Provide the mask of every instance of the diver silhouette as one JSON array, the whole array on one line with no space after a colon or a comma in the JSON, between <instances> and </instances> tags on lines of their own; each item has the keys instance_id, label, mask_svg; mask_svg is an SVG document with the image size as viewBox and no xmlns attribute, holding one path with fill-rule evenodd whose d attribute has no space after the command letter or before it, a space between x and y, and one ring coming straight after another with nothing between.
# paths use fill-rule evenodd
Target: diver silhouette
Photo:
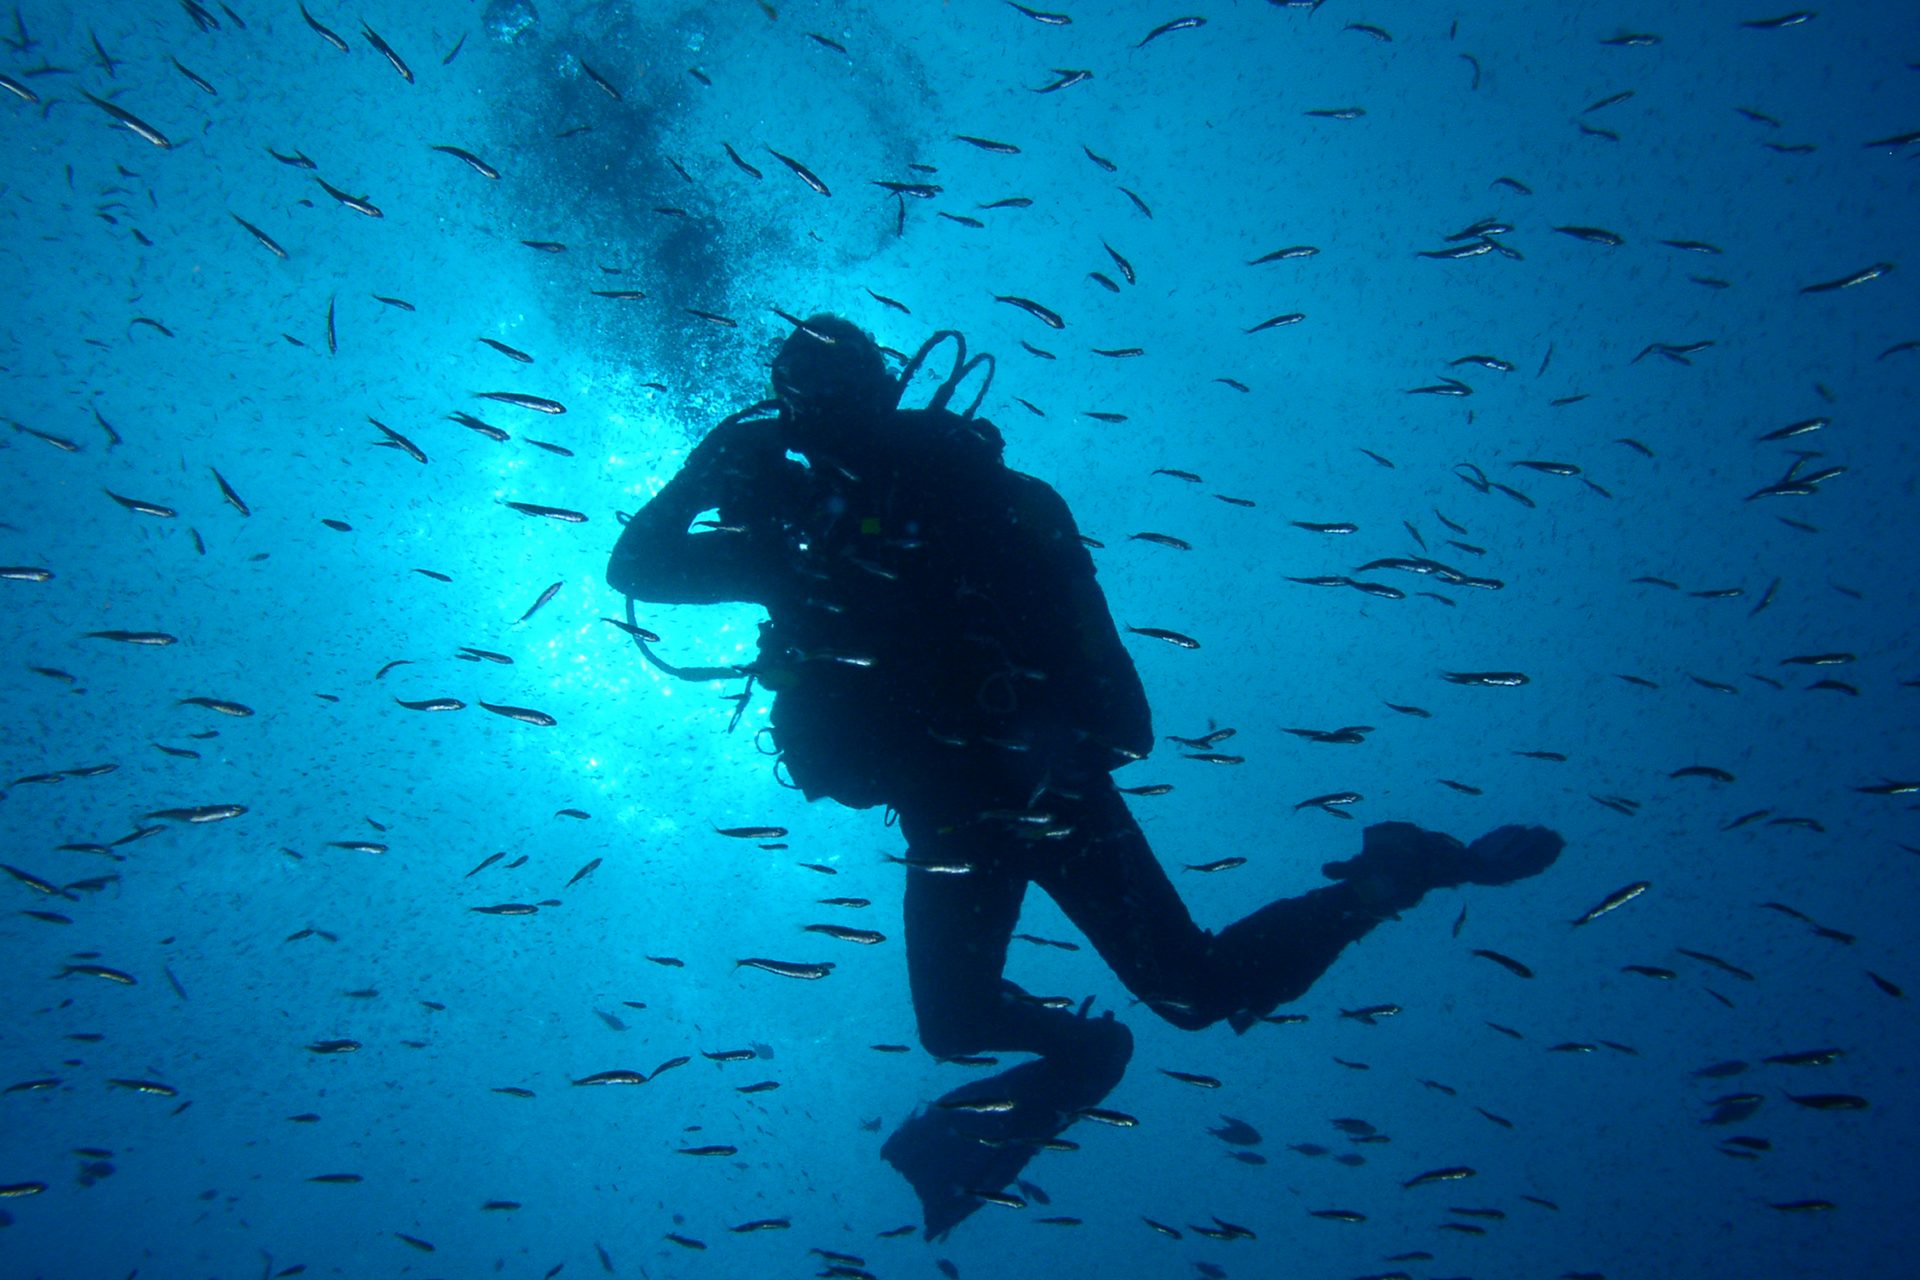
<instances>
[{"instance_id":1,"label":"diver silhouette","mask_svg":"<svg viewBox=\"0 0 1920 1280\"><path fill-rule=\"evenodd\" d=\"M609 564L608 583L630 597L657 603L753 602L766 608L756 660L742 668L662 669L697 677L749 675L774 693L768 732L781 769L808 798L894 810L907 840L904 943L921 1044L940 1058L1005 1051L1038 1058L955 1090L900 1126L881 1151L921 1197L927 1238L937 1238L1007 1187L1038 1150L1070 1147L1058 1135L1120 1081L1133 1037L1113 1016L1030 995L1002 975L1028 884L1049 894L1138 1000L1174 1026L1194 1030L1225 1020L1239 1032L1308 990L1345 947L1439 886L1506 883L1545 870L1563 843L1545 828L1502 827L1470 845L1402 822L1368 826L1359 855L1323 868L1334 884L1270 904L1216 933L1197 927L1134 820L1110 774L1153 748L1149 705L1065 502L1045 483L1004 466L1001 433L976 414L986 382L964 413L947 408L958 385L990 356L969 361L958 333L936 333L895 377L874 341L845 318L820 314L798 323L772 363L774 397L726 420L703 439L677 474L627 523ZM928 409L901 409L901 394L932 351L950 337L959 354Z\"/></svg>"}]
</instances>

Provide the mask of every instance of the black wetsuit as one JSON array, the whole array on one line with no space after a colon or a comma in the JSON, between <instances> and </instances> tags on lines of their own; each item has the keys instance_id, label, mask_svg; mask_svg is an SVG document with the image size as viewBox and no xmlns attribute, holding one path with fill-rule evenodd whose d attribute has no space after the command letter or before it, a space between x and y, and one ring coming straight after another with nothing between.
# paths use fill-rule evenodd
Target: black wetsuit
<instances>
[{"instance_id":1,"label":"black wetsuit","mask_svg":"<svg viewBox=\"0 0 1920 1280\"><path fill-rule=\"evenodd\" d=\"M1035 1001L1002 975L1026 887L1037 884L1058 903L1132 993L1177 1027L1198 1028L1228 1017L1238 1029L1302 992L1384 912L1347 882L1274 903L1217 934L1196 927L1115 787L1109 771L1152 749L1148 704L1064 501L1045 483L1007 468L992 424L940 411L899 412L858 460L814 458L809 468L784 457L773 422L730 426L735 443L695 458L626 526L608 573L614 588L652 602L755 601L770 612L755 672L776 694L770 724L790 777L810 796L897 809L908 846L904 939L921 1042L935 1055L1028 1051L1046 1059L958 1091L954 1097L1019 1096L1020 1115L929 1114L920 1120L1033 1143L1058 1132L1069 1111L1095 1103L1120 1079L1132 1042L1120 1025ZM965 1215L964 1199L935 1210L940 1169L986 1149L970 1137L931 1154L899 1151L906 1129L887 1151L927 1199L929 1233ZM996 1160L952 1174L961 1192L1005 1185L1034 1148L1012 1155L1003 1141ZM689 534L692 519L716 507L720 530Z\"/></svg>"}]
</instances>

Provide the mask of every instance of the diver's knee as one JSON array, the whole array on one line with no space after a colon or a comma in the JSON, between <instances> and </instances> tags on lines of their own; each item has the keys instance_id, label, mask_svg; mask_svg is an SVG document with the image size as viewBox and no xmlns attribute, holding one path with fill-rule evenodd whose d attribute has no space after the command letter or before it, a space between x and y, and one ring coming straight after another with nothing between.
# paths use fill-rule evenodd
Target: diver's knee
<instances>
[{"instance_id":1,"label":"diver's knee","mask_svg":"<svg viewBox=\"0 0 1920 1280\"><path fill-rule=\"evenodd\" d=\"M977 1021L948 1011L921 1014L918 1019L918 1034L921 1045L932 1056L943 1059L958 1057L978 1052L986 1040Z\"/></svg>"},{"instance_id":2,"label":"diver's knee","mask_svg":"<svg viewBox=\"0 0 1920 1280\"><path fill-rule=\"evenodd\" d=\"M957 1033L954 1029L945 1027L929 1027L924 1024L920 1027L919 1038L922 1047L932 1056L939 1059L947 1059L971 1054L977 1046L971 1038Z\"/></svg>"},{"instance_id":3,"label":"diver's knee","mask_svg":"<svg viewBox=\"0 0 1920 1280\"><path fill-rule=\"evenodd\" d=\"M1097 1017L1081 1017L1076 1020L1074 1042L1082 1052L1105 1059L1114 1059L1123 1063L1131 1059L1134 1046L1134 1038L1129 1028L1117 1020L1110 1011Z\"/></svg>"},{"instance_id":4,"label":"diver's knee","mask_svg":"<svg viewBox=\"0 0 1920 1280\"><path fill-rule=\"evenodd\" d=\"M1091 1033L1088 1038L1092 1053L1104 1064L1111 1068L1116 1081L1132 1057L1134 1046L1134 1038L1129 1028L1109 1014L1086 1023Z\"/></svg>"},{"instance_id":5,"label":"diver's knee","mask_svg":"<svg viewBox=\"0 0 1920 1280\"><path fill-rule=\"evenodd\" d=\"M1090 1097L1105 1097L1123 1078L1133 1053L1134 1039L1129 1028L1108 1013L1096 1018L1077 1019L1071 1039L1064 1039L1045 1055L1046 1059L1068 1073Z\"/></svg>"}]
</instances>

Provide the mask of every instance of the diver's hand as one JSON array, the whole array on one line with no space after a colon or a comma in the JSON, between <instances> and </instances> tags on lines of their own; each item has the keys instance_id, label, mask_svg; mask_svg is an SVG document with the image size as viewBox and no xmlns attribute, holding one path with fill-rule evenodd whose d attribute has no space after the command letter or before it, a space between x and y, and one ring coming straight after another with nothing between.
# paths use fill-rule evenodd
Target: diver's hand
<instances>
[{"instance_id":1,"label":"diver's hand","mask_svg":"<svg viewBox=\"0 0 1920 1280\"><path fill-rule=\"evenodd\" d=\"M723 424L707 434L689 455L681 473L704 482L717 481L729 475L754 472L784 455L779 443L777 422L751 419Z\"/></svg>"}]
</instances>

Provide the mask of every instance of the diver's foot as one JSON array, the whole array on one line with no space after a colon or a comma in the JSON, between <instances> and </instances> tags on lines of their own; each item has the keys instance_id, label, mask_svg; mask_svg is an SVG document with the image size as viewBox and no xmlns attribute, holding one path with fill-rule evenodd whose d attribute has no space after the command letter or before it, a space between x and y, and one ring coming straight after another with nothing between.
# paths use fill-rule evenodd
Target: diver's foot
<instances>
[{"instance_id":1,"label":"diver's foot","mask_svg":"<svg viewBox=\"0 0 1920 1280\"><path fill-rule=\"evenodd\" d=\"M1383 914L1391 914L1415 905L1425 890L1460 881L1448 878L1458 869L1467 849L1457 840L1442 833L1425 830L1411 823L1393 822L1370 825L1364 830L1362 851L1352 858L1328 863L1322 869L1327 878L1347 882L1359 893L1365 905Z\"/></svg>"},{"instance_id":2,"label":"diver's foot","mask_svg":"<svg viewBox=\"0 0 1920 1280\"><path fill-rule=\"evenodd\" d=\"M960 1086L902 1124L882 1146L881 1156L911 1184L922 1204L926 1239L939 1240L984 1204L1005 1201L1006 1191L1029 1161L1071 1124L1077 1111L1099 1103L1120 1080L1132 1052L1131 1032L1109 1014L1079 1020L1073 1042L1052 1056L1024 1063L1000 1074Z\"/></svg>"},{"instance_id":3,"label":"diver's foot","mask_svg":"<svg viewBox=\"0 0 1920 1280\"><path fill-rule=\"evenodd\" d=\"M909 1182L922 1204L925 1239L939 1241L984 1203L964 1182L975 1174L985 1181L993 1181L996 1172L987 1168L995 1153L973 1136L962 1132L949 1114L934 1110L915 1115L890 1136L882 1149L882 1157ZM1017 1172L1024 1159L1015 1164L1007 1179Z\"/></svg>"},{"instance_id":4,"label":"diver's foot","mask_svg":"<svg viewBox=\"0 0 1920 1280\"><path fill-rule=\"evenodd\" d=\"M1330 878L1354 884L1368 900L1386 910L1405 909L1429 889L1469 884L1502 885L1539 873L1553 864L1565 842L1557 833L1542 827L1503 826L1466 846L1450 836L1397 822L1371 825L1364 831L1362 852L1353 858L1327 864L1323 872Z\"/></svg>"},{"instance_id":5,"label":"diver's foot","mask_svg":"<svg viewBox=\"0 0 1920 1280\"><path fill-rule=\"evenodd\" d=\"M1503 885L1541 873L1555 862L1566 842L1558 833L1544 827L1508 825L1487 833L1468 846L1458 858L1456 883Z\"/></svg>"}]
</instances>

